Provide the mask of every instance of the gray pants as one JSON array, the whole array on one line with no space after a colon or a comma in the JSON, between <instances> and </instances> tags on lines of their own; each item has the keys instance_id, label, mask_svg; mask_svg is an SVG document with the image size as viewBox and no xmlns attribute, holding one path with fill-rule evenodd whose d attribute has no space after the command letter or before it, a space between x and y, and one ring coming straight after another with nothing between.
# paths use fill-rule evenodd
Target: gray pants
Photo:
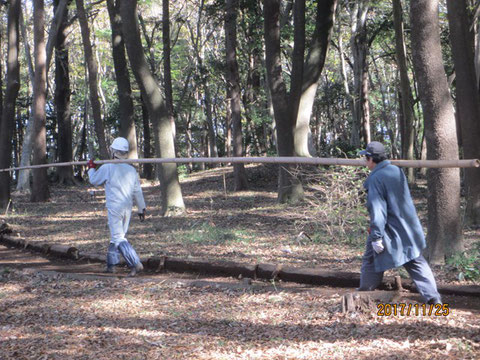
<instances>
[{"instance_id":1,"label":"gray pants","mask_svg":"<svg viewBox=\"0 0 480 360\"><path fill-rule=\"evenodd\" d=\"M417 288L425 303L433 302L434 303L441 303L441 298L438 292L434 276L429 265L422 254L420 256L402 265L406 269ZM377 288L381 283L383 278L384 272L376 272L374 266L374 251L371 244L368 241L364 255L361 269L360 284L359 291L371 291Z\"/></svg>"}]
</instances>

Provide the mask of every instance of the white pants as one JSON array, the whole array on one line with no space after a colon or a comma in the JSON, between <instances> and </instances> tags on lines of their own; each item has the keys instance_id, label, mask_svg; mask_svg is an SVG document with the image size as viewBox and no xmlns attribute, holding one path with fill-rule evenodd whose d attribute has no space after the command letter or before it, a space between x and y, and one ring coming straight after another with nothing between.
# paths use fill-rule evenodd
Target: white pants
<instances>
[{"instance_id":1,"label":"white pants","mask_svg":"<svg viewBox=\"0 0 480 360\"><path fill-rule=\"evenodd\" d=\"M131 214L132 208L125 209L119 210L108 209L108 223L111 237L109 242L117 245L123 241L127 241L126 237L125 237L128 230Z\"/></svg>"},{"instance_id":2,"label":"white pants","mask_svg":"<svg viewBox=\"0 0 480 360\"><path fill-rule=\"evenodd\" d=\"M131 268L135 267L140 261L140 260L135 250L127 240L125 236L127 232L131 215L131 207L120 211L116 210L108 209L108 222L111 235L110 244L107 253L107 266L113 266L119 264L119 255L121 254L124 258L128 266Z\"/></svg>"}]
</instances>

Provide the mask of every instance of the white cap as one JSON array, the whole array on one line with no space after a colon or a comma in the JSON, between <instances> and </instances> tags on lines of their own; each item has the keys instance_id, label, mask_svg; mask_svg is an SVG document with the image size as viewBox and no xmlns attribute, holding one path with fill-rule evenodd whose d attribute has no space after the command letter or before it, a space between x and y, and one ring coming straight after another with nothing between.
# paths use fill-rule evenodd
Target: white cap
<instances>
[{"instance_id":1,"label":"white cap","mask_svg":"<svg viewBox=\"0 0 480 360\"><path fill-rule=\"evenodd\" d=\"M129 151L129 145L128 141L124 138L123 137L119 137L115 139L114 140L110 147L111 149L120 151L127 152Z\"/></svg>"}]
</instances>

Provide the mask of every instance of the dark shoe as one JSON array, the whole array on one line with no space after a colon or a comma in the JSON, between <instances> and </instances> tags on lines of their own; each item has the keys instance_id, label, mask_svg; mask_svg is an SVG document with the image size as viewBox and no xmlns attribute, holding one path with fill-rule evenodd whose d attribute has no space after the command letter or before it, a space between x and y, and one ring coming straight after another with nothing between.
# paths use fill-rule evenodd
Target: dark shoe
<instances>
[{"instance_id":1,"label":"dark shoe","mask_svg":"<svg viewBox=\"0 0 480 360\"><path fill-rule=\"evenodd\" d=\"M136 266L132 268L128 276L131 277L132 277L136 276L138 272L142 271L144 268L141 262L139 262L139 263L135 265Z\"/></svg>"},{"instance_id":2,"label":"dark shoe","mask_svg":"<svg viewBox=\"0 0 480 360\"><path fill-rule=\"evenodd\" d=\"M442 305L443 304L441 298L437 297L439 298L433 298L429 300L428 300L427 304L431 304L435 305L438 304Z\"/></svg>"},{"instance_id":3,"label":"dark shoe","mask_svg":"<svg viewBox=\"0 0 480 360\"><path fill-rule=\"evenodd\" d=\"M113 266L107 266L105 270L105 273L112 273L112 274L116 272L115 269L115 267Z\"/></svg>"}]
</instances>

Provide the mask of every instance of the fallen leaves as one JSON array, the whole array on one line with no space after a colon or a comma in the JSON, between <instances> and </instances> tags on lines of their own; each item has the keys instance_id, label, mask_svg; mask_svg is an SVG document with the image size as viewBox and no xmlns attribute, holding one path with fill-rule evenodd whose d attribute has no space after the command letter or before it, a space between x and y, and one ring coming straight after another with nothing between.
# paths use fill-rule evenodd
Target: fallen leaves
<instances>
[{"instance_id":1,"label":"fallen leaves","mask_svg":"<svg viewBox=\"0 0 480 360\"><path fill-rule=\"evenodd\" d=\"M278 282L264 283L234 279L209 279L203 282L191 280L195 276L162 274L133 281L118 279L111 281L99 279L75 280L65 276L50 276L0 267L0 358L5 359L338 359L365 359L378 358L401 359L472 359L480 357L480 299L470 299L466 307L460 298L446 297L452 310L448 317L410 316L378 317L375 312L340 314L342 289L330 289ZM160 218L159 186L144 186L151 222L139 223L132 219L129 238L140 255L163 255L217 259L251 263L266 262L298 266L321 266L337 271L359 269L362 250L355 243L337 243L328 238L311 236L315 228L315 212L308 206L287 207L276 204L275 185L256 191L223 194L223 182L217 182L214 170L208 179L200 176L186 181L183 188L189 214L179 218ZM44 205L30 203L19 194L15 200L17 211L12 220L16 229L31 241L48 241L77 246L83 251L105 252L108 240L108 231L101 197L90 198L83 188L54 188L52 192L58 201ZM183 234L195 235L196 230L202 230L200 241L182 241ZM76 193L84 191L84 200L80 202Z\"/></svg>"}]
</instances>

